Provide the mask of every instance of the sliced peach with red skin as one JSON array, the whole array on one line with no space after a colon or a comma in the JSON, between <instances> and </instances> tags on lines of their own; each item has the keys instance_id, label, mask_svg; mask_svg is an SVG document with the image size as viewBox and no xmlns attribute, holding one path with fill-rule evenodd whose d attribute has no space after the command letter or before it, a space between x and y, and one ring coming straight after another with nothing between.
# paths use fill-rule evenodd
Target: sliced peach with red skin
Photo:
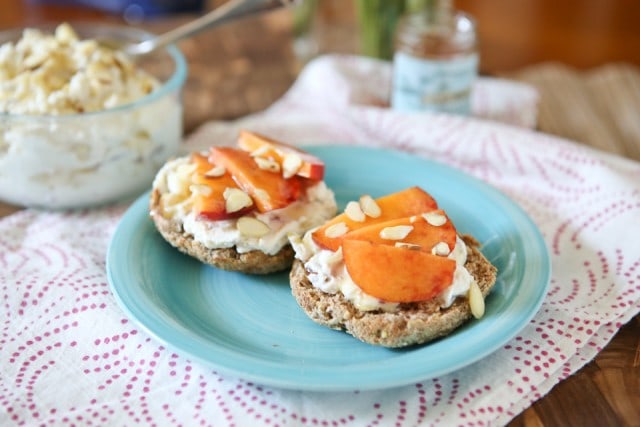
<instances>
[{"instance_id":1,"label":"sliced peach with red skin","mask_svg":"<svg viewBox=\"0 0 640 427\"><path fill-rule=\"evenodd\" d=\"M352 280L367 294L388 302L404 303L425 301L433 298L452 284L456 266L456 262L450 258L433 255L427 252L396 247L384 244L374 244L370 242L361 240L343 240L342 245L343 255L346 268Z\"/></svg>"},{"instance_id":2,"label":"sliced peach with red skin","mask_svg":"<svg viewBox=\"0 0 640 427\"><path fill-rule=\"evenodd\" d=\"M230 147L211 147L209 161L215 164L222 164L233 177L240 188L249 194L253 200L259 212L263 213L277 209L284 208L301 197L304 189L300 178L296 176L286 179L281 174L261 169L248 152Z\"/></svg>"},{"instance_id":3,"label":"sliced peach with red skin","mask_svg":"<svg viewBox=\"0 0 640 427\"><path fill-rule=\"evenodd\" d=\"M191 157L191 161L196 164L196 169L192 176L192 183L207 186L210 190L207 195L199 193L194 196L193 208L196 216L210 220L221 220L235 218L239 217L255 209L254 205L234 212L226 212L226 203L224 197L224 193L227 188L239 188L236 183L228 172L216 177L206 175L216 166L210 163L205 155L194 153Z\"/></svg>"},{"instance_id":4,"label":"sliced peach with red skin","mask_svg":"<svg viewBox=\"0 0 640 427\"><path fill-rule=\"evenodd\" d=\"M396 245L396 243L405 243L411 245L418 245L415 249L425 251L431 253L433 248L439 243L444 242L448 247L450 252L455 248L457 234L456 229L443 210L434 210L427 213L438 218L443 218L447 221L440 225L434 225L427 221L422 214L409 217L400 218L369 225L350 232L343 237L343 240L365 240L371 243L377 244ZM400 239L383 237L383 231L392 229L396 227L405 227L407 226L411 227L411 231L405 237Z\"/></svg>"},{"instance_id":5,"label":"sliced peach with red skin","mask_svg":"<svg viewBox=\"0 0 640 427\"><path fill-rule=\"evenodd\" d=\"M315 243L322 248L335 251L339 248L344 236L329 237L326 233L327 229L336 224L345 223L348 232L385 221L419 214L437 209L437 204L433 197L419 187L415 186L375 199L375 200L380 209L380 216L375 218L366 216L363 222L356 221L351 219L344 213L340 214L329 221L312 233L312 237Z\"/></svg>"},{"instance_id":6,"label":"sliced peach with red skin","mask_svg":"<svg viewBox=\"0 0 640 427\"><path fill-rule=\"evenodd\" d=\"M238 140L238 146L242 149L253 154L259 153L261 157L269 158L274 160L283 166L284 160L287 155L294 155L299 157L301 161L300 168L297 170L296 175L316 181L322 180L324 176L325 166L323 161L317 157L307 152L282 142L272 139L261 134L244 130L240 132Z\"/></svg>"}]
</instances>

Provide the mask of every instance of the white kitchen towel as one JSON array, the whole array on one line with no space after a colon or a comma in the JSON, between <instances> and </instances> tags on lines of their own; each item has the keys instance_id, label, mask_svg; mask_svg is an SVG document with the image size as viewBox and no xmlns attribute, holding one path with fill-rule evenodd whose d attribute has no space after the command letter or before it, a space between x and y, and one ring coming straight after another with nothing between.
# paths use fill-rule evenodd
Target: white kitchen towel
<instances>
[{"instance_id":1,"label":"white kitchen towel","mask_svg":"<svg viewBox=\"0 0 640 427\"><path fill-rule=\"evenodd\" d=\"M495 121L426 113L400 114L375 103L376 78L381 86L389 75L385 65L361 57L322 57L310 63L290 92L268 110L233 122L212 122L203 126L184 143L185 152L219 144L234 144L239 129L253 129L292 144L349 144L396 149L452 166L497 188L522 207L538 226L550 250L553 271L549 291L535 318L507 344L479 362L446 375L387 390L326 393L283 390L232 378L158 343L127 318L110 291L105 272L105 255L112 235L127 205L69 213L26 210L0 220L0 425L329 426L503 425L594 357L624 323L640 312L640 242L627 236L640 224L640 164L564 140Z\"/></svg>"}]
</instances>

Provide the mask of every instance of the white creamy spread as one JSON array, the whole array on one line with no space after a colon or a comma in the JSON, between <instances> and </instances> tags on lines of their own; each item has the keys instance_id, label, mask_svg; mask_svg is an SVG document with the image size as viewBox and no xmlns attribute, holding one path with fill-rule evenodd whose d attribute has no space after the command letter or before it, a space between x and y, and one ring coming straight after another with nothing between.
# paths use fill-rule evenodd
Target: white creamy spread
<instances>
[{"instance_id":1,"label":"white creamy spread","mask_svg":"<svg viewBox=\"0 0 640 427\"><path fill-rule=\"evenodd\" d=\"M58 115L101 111L132 102L147 95L159 85L158 80L140 68L122 52L103 47L94 39L81 40L69 24L60 24L52 35L36 29L25 29L20 40L3 44L0 48L0 112L16 114L35 114Z\"/></svg>"},{"instance_id":2,"label":"white creamy spread","mask_svg":"<svg viewBox=\"0 0 640 427\"><path fill-rule=\"evenodd\" d=\"M141 99L160 85L158 81L120 53L100 47L95 40L80 40L70 25L62 24L50 35L34 29L26 29L19 41L0 45L0 115L4 119L0 124L0 197L12 203L53 208L63 208L94 205L137 194L147 188L161 165L177 151L182 138L182 104L177 93L170 93L151 101L119 110L112 108Z\"/></svg>"},{"instance_id":3,"label":"white creamy spread","mask_svg":"<svg viewBox=\"0 0 640 427\"><path fill-rule=\"evenodd\" d=\"M172 219L182 222L185 231L194 236L195 240L209 248L223 248L234 247L241 253L257 250L273 255L289 243L288 235L301 235L307 230L323 223L335 215L337 209L333 192L321 181L307 189L305 196L283 208L263 213L255 211L244 215L254 217L267 225L271 232L260 238L243 236L236 227L237 219L232 219L213 221L198 217L192 211L192 199L189 187L190 182L189 159L185 157L168 162L157 175L154 185L163 195L163 210L171 215ZM182 167L186 173L179 172Z\"/></svg>"},{"instance_id":4,"label":"white creamy spread","mask_svg":"<svg viewBox=\"0 0 640 427\"><path fill-rule=\"evenodd\" d=\"M313 286L325 292L334 294L340 292L358 309L362 311L371 311L376 310L393 311L398 307L397 303L386 302L367 294L355 284L349 275L344 263L341 248L335 252L320 248L313 240L311 235L314 230L310 230L301 238L297 236L291 236L290 240L296 254L296 258L303 262L308 273L308 277ZM456 261L453 283L437 297L442 308L449 307L457 297L466 295L474 279L464 266L467 256L466 244L458 236L455 247L448 257Z\"/></svg>"}]
</instances>

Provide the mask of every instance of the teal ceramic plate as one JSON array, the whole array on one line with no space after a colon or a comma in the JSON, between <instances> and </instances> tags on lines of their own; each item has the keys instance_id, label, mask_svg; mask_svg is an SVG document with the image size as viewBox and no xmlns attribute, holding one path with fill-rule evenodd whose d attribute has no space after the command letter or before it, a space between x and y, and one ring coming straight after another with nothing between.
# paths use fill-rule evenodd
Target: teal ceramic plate
<instances>
[{"instance_id":1,"label":"teal ceramic plate","mask_svg":"<svg viewBox=\"0 0 640 427\"><path fill-rule=\"evenodd\" d=\"M115 232L106 257L109 283L121 307L131 319L159 341L192 359L211 365L220 372L264 385L303 390L328 391L378 389L404 385L452 372L489 355L514 337L532 318L542 303L550 278L550 260L545 244L537 228L523 211L505 196L491 187L456 170L406 153L349 146L316 146L307 148L327 163L326 182L335 192L340 207L364 193L378 197L416 184L430 192L448 213L460 232L473 234L483 245L483 252L499 271L497 284L487 301L485 316L480 320L473 320L447 337L423 346L394 350L364 344L344 333L319 326L307 318L291 296L286 273L263 276L252 276L222 271L202 264L182 254L163 241L150 221L147 211L148 194L137 200L124 215Z\"/></svg>"}]
</instances>

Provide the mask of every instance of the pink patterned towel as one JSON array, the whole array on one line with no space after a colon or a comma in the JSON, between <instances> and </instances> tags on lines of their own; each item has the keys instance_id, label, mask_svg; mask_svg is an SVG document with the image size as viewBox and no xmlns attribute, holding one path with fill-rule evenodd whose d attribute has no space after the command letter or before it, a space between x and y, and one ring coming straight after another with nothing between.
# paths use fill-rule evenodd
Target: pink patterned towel
<instances>
[{"instance_id":1,"label":"pink patterned towel","mask_svg":"<svg viewBox=\"0 0 640 427\"><path fill-rule=\"evenodd\" d=\"M553 273L549 292L538 314L511 342L479 362L448 375L390 390L332 393L297 392L266 387L227 377L161 345L127 319L111 294L105 274L105 257L110 238L126 205L74 213L55 213L27 210L0 220L0 291L2 318L0 341L0 425L81 425L328 426L503 425L595 356L623 324L640 312L640 244L627 236L640 224L640 165L571 142L493 121L424 113L401 114L379 107L379 89L388 84L389 66L364 58L329 56L311 62L288 94L268 110L232 123L209 123L197 131L185 144L185 152L206 147L213 143L232 144L240 128L250 128L293 143L339 143L394 148L449 165L485 181L509 196L529 214L541 231L551 252ZM505 94L511 106L522 106L522 117L535 117L529 93L518 104L517 88ZM491 81L497 87L508 88L509 82Z\"/></svg>"}]
</instances>

